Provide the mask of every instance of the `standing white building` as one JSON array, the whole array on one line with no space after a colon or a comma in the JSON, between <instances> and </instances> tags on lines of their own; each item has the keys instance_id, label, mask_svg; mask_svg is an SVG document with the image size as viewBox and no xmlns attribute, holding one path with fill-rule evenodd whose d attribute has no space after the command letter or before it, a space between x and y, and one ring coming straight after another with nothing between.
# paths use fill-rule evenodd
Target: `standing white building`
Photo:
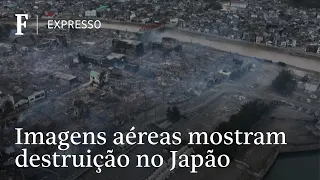
<instances>
[{"instance_id":1,"label":"standing white building","mask_svg":"<svg viewBox=\"0 0 320 180\"><path fill-rule=\"evenodd\" d=\"M85 17L97 17L97 11L95 10L87 10L89 11L85 11Z\"/></svg>"}]
</instances>

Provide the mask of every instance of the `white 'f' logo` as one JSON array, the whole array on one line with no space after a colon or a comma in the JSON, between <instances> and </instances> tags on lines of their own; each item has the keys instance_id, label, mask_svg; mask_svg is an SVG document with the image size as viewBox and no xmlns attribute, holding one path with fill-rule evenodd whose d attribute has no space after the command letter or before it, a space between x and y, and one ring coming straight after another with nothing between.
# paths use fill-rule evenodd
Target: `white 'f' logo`
<instances>
[{"instance_id":1,"label":"white 'f' logo","mask_svg":"<svg viewBox=\"0 0 320 180\"><path fill-rule=\"evenodd\" d=\"M17 27L17 33L16 31L15 35L24 35L24 33L22 33L22 27L26 28L26 22L25 20L22 24L22 17L24 17L27 21L28 19L28 14L15 14L15 15L17 18L17 25L16 23Z\"/></svg>"}]
</instances>

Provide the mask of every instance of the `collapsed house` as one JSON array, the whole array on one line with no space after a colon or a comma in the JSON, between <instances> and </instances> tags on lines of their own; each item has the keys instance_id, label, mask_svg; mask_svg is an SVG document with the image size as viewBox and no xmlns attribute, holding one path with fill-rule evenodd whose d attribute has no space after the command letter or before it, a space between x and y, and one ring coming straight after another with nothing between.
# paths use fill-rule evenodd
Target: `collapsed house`
<instances>
[{"instance_id":1,"label":"collapsed house","mask_svg":"<svg viewBox=\"0 0 320 180\"><path fill-rule=\"evenodd\" d=\"M59 84L63 86L66 86L71 87L75 85L78 81L77 77L73 75L60 72L56 72L53 74L56 81Z\"/></svg>"},{"instance_id":2,"label":"collapsed house","mask_svg":"<svg viewBox=\"0 0 320 180\"><path fill-rule=\"evenodd\" d=\"M159 49L163 51L163 53L170 53L172 51L181 52L182 50L182 46L177 39L172 38L168 37L163 37L161 43L157 42L153 42L152 45L152 47L153 51L155 49Z\"/></svg>"},{"instance_id":3,"label":"collapsed house","mask_svg":"<svg viewBox=\"0 0 320 180\"><path fill-rule=\"evenodd\" d=\"M16 29L15 25L9 24L0 24L0 30L2 33L0 35L0 39L8 38L12 32L12 30Z\"/></svg>"},{"instance_id":4,"label":"collapsed house","mask_svg":"<svg viewBox=\"0 0 320 180\"><path fill-rule=\"evenodd\" d=\"M316 53L320 53L320 44L310 44L306 46L305 51L308 52Z\"/></svg>"},{"instance_id":5,"label":"collapsed house","mask_svg":"<svg viewBox=\"0 0 320 180\"><path fill-rule=\"evenodd\" d=\"M87 104L81 100L74 100L73 103L73 115L74 117L78 117L78 118L87 116L89 113L89 108L88 104Z\"/></svg>"},{"instance_id":6,"label":"collapsed house","mask_svg":"<svg viewBox=\"0 0 320 180\"><path fill-rule=\"evenodd\" d=\"M172 50L177 51L181 51L182 49L182 47L178 40L173 38L168 37L164 37L163 36L162 41L161 43L163 48Z\"/></svg>"},{"instance_id":7,"label":"collapsed house","mask_svg":"<svg viewBox=\"0 0 320 180\"><path fill-rule=\"evenodd\" d=\"M137 64L131 63L127 63L124 68L126 71L131 71L129 72L137 73L139 70L139 65Z\"/></svg>"},{"instance_id":8,"label":"collapsed house","mask_svg":"<svg viewBox=\"0 0 320 180\"><path fill-rule=\"evenodd\" d=\"M36 38L32 35L24 35L26 36L17 37L16 36L12 42L18 44L25 46L32 46L36 44Z\"/></svg>"},{"instance_id":9,"label":"collapsed house","mask_svg":"<svg viewBox=\"0 0 320 180\"><path fill-rule=\"evenodd\" d=\"M142 42L133 40L129 40L113 39L112 42L113 51L117 53L121 53L136 56L140 56L144 54L144 46Z\"/></svg>"},{"instance_id":10,"label":"collapsed house","mask_svg":"<svg viewBox=\"0 0 320 180\"><path fill-rule=\"evenodd\" d=\"M106 57L109 62L109 64L112 64L114 66L121 66L125 64L126 62L126 58L124 54L114 53L112 53Z\"/></svg>"},{"instance_id":11,"label":"collapsed house","mask_svg":"<svg viewBox=\"0 0 320 180\"><path fill-rule=\"evenodd\" d=\"M13 50L13 48L14 50L13 45L10 44L0 43L0 56L6 56L10 54Z\"/></svg>"},{"instance_id":12,"label":"collapsed house","mask_svg":"<svg viewBox=\"0 0 320 180\"><path fill-rule=\"evenodd\" d=\"M58 40L54 38L44 38L42 39L41 39L37 46L39 48L46 48L56 46L59 44Z\"/></svg>"},{"instance_id":13,"label":"collapsed house","mask_svg":"<svg viewBox=\"0 0 320 180\"><path fill-rule=\"evenodd\" d=\"M59 45L63 47L67 47L68 45L67 39L65 35L57 35L56 37L58 40Z\"/></svg>"},{"instance_id":14,"label":"collapsed house","mask_svg":"<svg viewBox=\"0 0 320 180\"><path fill-rule=\"evenodd\" d=\"M78 53L78 57L80 62L85 63L89 63L102 65L104 60L106 59L105 56L101 55L97 55L86 53L80 53L82 52Z\"/></svg>"}]
</instances>

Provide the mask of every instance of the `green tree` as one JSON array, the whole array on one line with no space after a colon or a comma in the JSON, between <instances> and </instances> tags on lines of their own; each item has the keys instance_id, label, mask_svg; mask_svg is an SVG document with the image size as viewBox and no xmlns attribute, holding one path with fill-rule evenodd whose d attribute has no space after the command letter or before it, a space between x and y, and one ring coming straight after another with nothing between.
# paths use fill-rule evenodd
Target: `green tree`
<instances>
[{"instance_id":1,"label":"green tree","mask_svg":"<svg viewBox=\"0 0 320 180\"><path fill-rule=\"evenodd\" d=\"M173 121L171 122L175 122L179 121L182 117L178 108L179 107L174 106L172 107L168 107L166 114L168 120Z\"/></svg>"},{"instance_id":2,"label":"green tree","mask_svg":"<svg viewBox=\"0 0 320 180\"><path fill-rule=\"evenodd\" d=\"M236 113L231 116L228 122L222 122L216 127L215 132L219 132L224 135L226 132L234 132L238 130L242 132L247 132L251 130L253 125L261 119L263 115L264 115L270 111L271 107L270 105L265 103L261 100L257 99L258 100L251 101L241 106L240 111ZM203 154L207 152L207 150L214 149L214 153L219 154L227 154L231 159L236 157L239 146L235 143L235 139L233 139L233 143L230 145L226 145L222 143L216 146L211 144L207 145L198 145L194 146L195 153ZM243 141L244 137L240 135L240 141ZM214 140L217 141L218 139Z\"/></svg>"},{"instance_id":3,"label":"green tree","mask_svg":"<svg viewBox=\"0 0 320 180\"><path fill-rule=\"evenodd\" d=\"M282 70L277 77L273 80L272 85L272 86L277 93L284 95L289 95L293 93L296 88L297 84L296 80L293 79L293 76L291 71L286 70Z\"/></svg>"},{"instance_id":4,"label":"green tree","mask_svg":"<svg viewBox=\"0 0 320 180\"><path fill-rule=\"evenodd\" d=\"M7 115L14 110L14 106L12 102L8 101L7 100L4 104L4 112L3 110L4 115Z\"/></svg>"}]
</instances>

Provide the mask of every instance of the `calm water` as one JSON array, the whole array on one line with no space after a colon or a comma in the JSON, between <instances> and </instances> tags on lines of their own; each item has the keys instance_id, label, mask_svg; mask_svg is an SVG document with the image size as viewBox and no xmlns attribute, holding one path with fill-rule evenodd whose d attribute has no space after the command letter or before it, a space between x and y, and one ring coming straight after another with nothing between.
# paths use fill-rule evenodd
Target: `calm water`
<instances>
[{"instance_id":1,"label":"calm water","mask_svg":"<svg viewBox=\"0 0 320 180\"><path fill-rule=\"evenodd\" d=\"M279 157L264 179L265 180L320 180L320 151L311 151L313 152L297 153L292 153L284 155L279 156Z\"/></svg>"}]
</instances>

